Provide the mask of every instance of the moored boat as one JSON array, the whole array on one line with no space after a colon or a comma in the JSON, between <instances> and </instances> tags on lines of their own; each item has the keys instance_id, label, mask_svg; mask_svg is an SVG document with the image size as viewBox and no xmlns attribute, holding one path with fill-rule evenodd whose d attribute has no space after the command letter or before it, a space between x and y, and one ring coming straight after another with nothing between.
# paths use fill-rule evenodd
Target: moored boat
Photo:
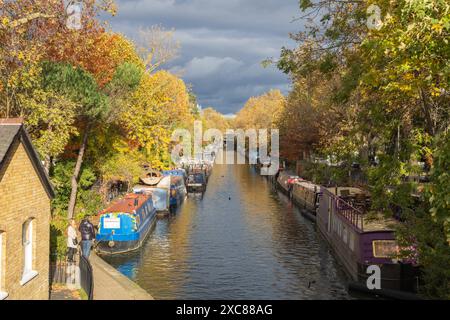
<instances>
[{"instance_id":1,"label":"moored boat","mask_svg":"<svg viewBox=\"0 0 450 320\"><path fill-rule=\"evenodd\" d=\"M156 186L150 186L142 184L140 185L136 185L133 189L133 193L138 194L144 194L152 196L154 206L156 210L159 215L165 215L170 209L170 197L169 190L165 188L160 188Z\"/></svg>"},{"instance_id":2,"label":"moored boat","mask_svg":"<svg viewBox=\"0 0 450 320\"><path fill-rule=\"evenodd\" d=\"M322 195L317 215L317 225L320 232L331 246L337 258L344 268L351 280L365 284L369 276L368 271L369 266L379 266L381 271L381 289L415 292L418 279L418 269L411 261L399 260L398 255L399 250L396 240L395 225L399 223L396 219L388 219L381 213L369 219L363 210L356 208L351 199L355 199L355 203L359 203L363 197L367 197L364 191L357 188L321 188Z\"/></svg>"},{"instance_id":3,"label":"moored boat","mask_svg":"<svg viewBox=\"0 0 450 320\"><path fill-rule=\"evenodd\" d=\"M303 214L305 215L311 220L315 221L321 198L321 186L314 184L311 182L299 179L297 179L292 185L291 193L293 202L301 209Z\"/></svg>"},{"instance_id":4,"label":"moored boat","mask_svg":"<svg viewBox=\"0 0 450 320\"><path fill-rule=\"evenodd\" d=\"M187 190L184 177L178 176L171 176L170 189L170 206L173 207L179 207L183 203L185 199L187 194Z\"/></svg>"},{"instance_id":5,"label":"moored boat","mask_svg":"<svg viewBox=\"0 0 450 320\"><path fill-rule=\"evenodd\" d=\"M280 171L278 178L277 177L277 182L282 192L290 196L294 183L301 180L302 179L298 176L290 174L286 171L282 171L281 173Z\"/></svg>"},{"instance_id":6,"label":"moored boat","mask_svg":"<svg viewBox=\"0 0 450 320\"><path fill-rule=\"evenodd\" d=\"M108 208L103 211L100 215L99 230L96 237L97 245L97 251L101 254L106 254L111 255L129 252L140 248L147 237L156 220L156 209L154 208L152 196L144 194L129 194L123 199L113 204Z\"/></svg>"},{"instance_id":7,"label":"moored boat","mask_svg":"<svg viewBox=\"0 0 450 320\"><path fill-rule=\"evenodd\" d=\"M191 173L189 176L187 182L187 189L189 193L204 193L206 192L207 182L207 178L205 173L200 171L201 172Z\"/></svg>"}]
</instances>

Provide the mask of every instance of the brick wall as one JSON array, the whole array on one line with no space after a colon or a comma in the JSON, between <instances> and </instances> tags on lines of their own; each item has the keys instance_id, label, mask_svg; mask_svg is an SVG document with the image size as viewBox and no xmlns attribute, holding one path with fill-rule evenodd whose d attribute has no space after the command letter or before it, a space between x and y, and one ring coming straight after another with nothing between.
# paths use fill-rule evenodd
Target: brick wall
<instances>
[{"instance_id":1,"label":"brick wall","mask_svg":"<svg viewBox=\"0 0 450 320\"><path fill-rule=\"evenodd\" d=\"M17 300L45 300L49 298L49 259L50 217L51 208L50 200L30 160L24 147L21 143L17 143L13 146L13 150L0 171L0 231L3 231L3 257L4 255L2 281L0 290L9 293L8 299ZM24 250L22 242L22 226L29 218L33 218L33 269L39 273L37 277L22 286L20 282L22 278L24 263Z\"/></svg>"}]
</instances>

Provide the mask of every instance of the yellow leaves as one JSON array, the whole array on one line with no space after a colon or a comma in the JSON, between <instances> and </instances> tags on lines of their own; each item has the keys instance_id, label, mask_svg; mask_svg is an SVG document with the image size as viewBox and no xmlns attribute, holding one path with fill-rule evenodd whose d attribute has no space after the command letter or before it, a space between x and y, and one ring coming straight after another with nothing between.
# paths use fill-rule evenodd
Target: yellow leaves
<instances>
[{"instance_id":1,"label":"yellow leaves","mask_svg":"<svg viewBox=\"0 0 450 320\"><path fill-rule=\"evenodd\" d=\"M432 87L434 88L431 88L431 94L433 97L437 97L441 96L442 93L440 88L436 87Z\"/></svg>"},{"instance_id":2,"label":"yellow leaves","mask_svg":"<svg viewBox=\"0 0 450 320\"><path fill-rule=\"evenodd\" d=\"M434 23L436 24L433 24L431 28L432 30L438 32L436 33L441 34L443 30L444 26L443 25L439 23Z\"/></svg>"},{"instance_id":3,"label":"yellow leaves","mask_svg":"<svg viewBox=\"0 0 450 320\"><path fill-rule=\"evenodd\" d=\"M2 24L4 27L8 27L8 26L10 22L10 20L6 17L5 16L2 20Z\"/></svg>"},{"instance_id":4,"label":"yellow leaves","mask_svg":"<svg viewBox=\"0 0 450 320\"><path fill-rule=\"evenodd\" d=\"M284 110L286 103L286 99L279 90L272 90L258 97L253 97L249 99L243 109L238 113L235 121L238 128L247 129L267 129L272 128L279 114Z\"/></svg>"}]
</instances>

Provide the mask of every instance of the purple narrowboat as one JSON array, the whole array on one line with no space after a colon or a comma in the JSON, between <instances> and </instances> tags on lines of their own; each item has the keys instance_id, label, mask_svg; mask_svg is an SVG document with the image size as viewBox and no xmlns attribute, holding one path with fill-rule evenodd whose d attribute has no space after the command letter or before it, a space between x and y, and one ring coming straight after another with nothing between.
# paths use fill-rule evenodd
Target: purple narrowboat
<instances>
[{"instance_id":1,"label":"purple narrowboat","mask_svg":"<svg viewBox=\"0 0 450 320\"><path fill-rule=\"evenodd\" d=\"M338 261L342 264L349 277L354 281L365 285L372 273L368 272L369 266L377 265L381 269L381 289L415 292L417 288L418 276L418 269L411 262L398 260L399 251L395 235L395 224L400 223L394 219L387 219L381 214L369 219L363 208L369 200L369 196L362 190L357 188L327 188L321 187L321 199L317 213L317 225L320 232L325 238L332 248Z\"/></svg>"}]
</instances>

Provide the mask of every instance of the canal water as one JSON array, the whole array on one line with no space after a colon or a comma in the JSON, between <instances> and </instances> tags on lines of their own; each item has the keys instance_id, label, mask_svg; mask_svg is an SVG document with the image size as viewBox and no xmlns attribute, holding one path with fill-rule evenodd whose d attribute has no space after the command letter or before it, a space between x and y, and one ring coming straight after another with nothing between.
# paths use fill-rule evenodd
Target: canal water
<instances>
[{"instance_id":1,"label":"canal water","mask_svg":"<svg viewBox=\"0 0 450 320\"><path fill-rule=\"evenodd\" d=\"M268 180L260 176L254 168L246 165L215 165L205 196L190 196L177 213L167 218L159 219L145 246L137 252L121 256L106 258L109 263L138 284L157 299L284 299L288 300L307 299L350 299L345 287L345 277L332 255L327 244L320 236L312 223L304 218L285 196L274 190Z\"/></svg>"}]
</instances>

